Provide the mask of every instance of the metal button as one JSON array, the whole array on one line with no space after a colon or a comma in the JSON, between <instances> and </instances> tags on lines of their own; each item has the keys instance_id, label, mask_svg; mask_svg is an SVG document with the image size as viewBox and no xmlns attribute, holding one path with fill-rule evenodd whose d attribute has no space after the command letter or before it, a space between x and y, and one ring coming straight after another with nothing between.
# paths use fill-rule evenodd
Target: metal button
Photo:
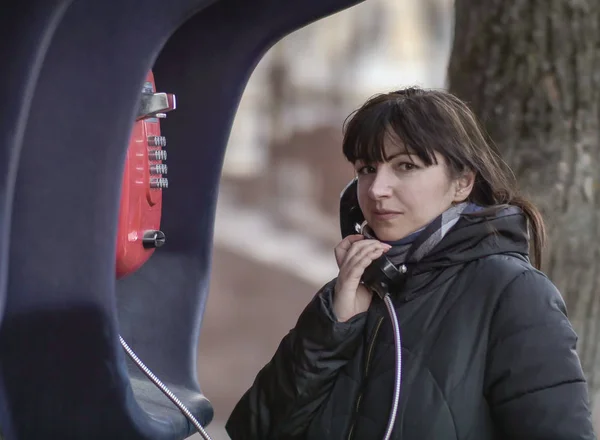
<instances>
[{"instance_id":1,"label":"metal button","mask_svg":"<svg viewBox=\"0 0 600 440\"><path fill-rule=\"evenodd\" d=\"M154 179L150 179L150 186L151 188L160 189L167 189L168 187L168 179L166 178L152 178Z\"/></svg>"},{"instance_id":2,"label":"metal button","mask_svg":"<svg viewBox=\"0 0 600 440\"><path fill-rule=\"evenodd\" d=\"M167 174L168 170L168 166L165 164L156 164L150 166L150 173L154 175L161 174Z\"/></svg>"},{"instance_id":3,"label":"metal button","mask_svg":"<svg viewBox=\"0 0 600 440\"><path fill-rule=\"evenodd\" d=\"M166 145L166 137L164 136L148 136L147 141L149 146L158 147L165 147Z\"/></svg>"},{"instance_id":4,"label":"metal button","mask_svg":"<svg viewBox=\"0 0 600 440\"><path fill-rule=\"evenodd\" d=\"M164 150L152 150L148 152L149 159L151 160L155 160L159 161L168 159L167 158L167 152Z\"/></svg>"}]
</instances>

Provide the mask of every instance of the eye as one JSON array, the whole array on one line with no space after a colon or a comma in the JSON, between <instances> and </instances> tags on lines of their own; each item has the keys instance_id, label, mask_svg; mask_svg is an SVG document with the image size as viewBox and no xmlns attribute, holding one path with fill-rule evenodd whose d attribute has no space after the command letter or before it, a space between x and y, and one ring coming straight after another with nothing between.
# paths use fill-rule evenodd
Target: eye
<instances>
[{"instance_id":1,"label":"eye","mask_svg":"<svg viewBox=\"0 0 600 440\"><path fill-rule=\"evenodd\" d=\"M396 165L396 168L402 171L411 171L419 168L417 165L411 162L401 162Z\"/></svg>"},{"instance_id":2,"label":"eye","mask_svg":"<svg viewBox=\"0 0 600 440\"><path fill-rule=\"evenodd\" d=\"M364 166L358 167L357 172L360 175L368 174L373 173L376 171L374 167L370 165L366 165Z\"/></svg>"}]
</instances>

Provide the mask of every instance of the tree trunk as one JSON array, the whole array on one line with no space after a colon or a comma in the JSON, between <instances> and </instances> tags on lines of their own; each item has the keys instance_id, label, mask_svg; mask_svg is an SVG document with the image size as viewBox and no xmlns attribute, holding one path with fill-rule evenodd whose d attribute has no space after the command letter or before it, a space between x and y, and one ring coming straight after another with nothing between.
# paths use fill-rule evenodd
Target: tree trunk
<instances>
[{"instance_id":1,"label":"tree trunk","mask_svg":"<svg viewBox=\"0 0 600 440\"><path fill-rule=\"evenodd\" d=\"M450 91L467 101L481 120L505 159L511 166L524 193L539 205L549 228L549 243L543 268L565 297L570 318L579 336L578 351L589 382L590 394L598 411L600 404L600 198L598 179L600 169L600 0L455 0L455 38L448 73Z\"/></svg>"}]
</instances>

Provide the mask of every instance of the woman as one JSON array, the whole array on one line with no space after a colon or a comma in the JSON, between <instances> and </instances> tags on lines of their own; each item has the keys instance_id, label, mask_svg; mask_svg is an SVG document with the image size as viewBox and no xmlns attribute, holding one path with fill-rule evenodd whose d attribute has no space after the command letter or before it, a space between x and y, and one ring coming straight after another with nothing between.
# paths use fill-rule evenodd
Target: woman
<instances>
[{"instance_id":1,"label":"woman","mask_svg":"<svg viewBox=\"0 0 600 440\"><path fill-rule=\"evenodd\" d=\"M403 286L391 293L402 334L402 380L400 402L392 438L407 440L485 440L490 439L557 440L594 439L586 383L575 348L577 337L568 320L561 295L547 277L529 262L530 249L536 265L540 264L545 233L539 210L517 194L510 170L497 155L468 107L450 93L411 88L371 98L347 122L343 145L344 156L354 165L358 181L357 198L367 223L365 235L349 235L334 249L340 275L322 288L301 315L295 328L284 338L273 358L262 370L234 410L226 427L232 439L378 440L384 437L393 398L395 363L392 326L383 301L360 282L365 269L384 252L395 265L405 264L408 270Z\"/></svg>"}]
</instances>

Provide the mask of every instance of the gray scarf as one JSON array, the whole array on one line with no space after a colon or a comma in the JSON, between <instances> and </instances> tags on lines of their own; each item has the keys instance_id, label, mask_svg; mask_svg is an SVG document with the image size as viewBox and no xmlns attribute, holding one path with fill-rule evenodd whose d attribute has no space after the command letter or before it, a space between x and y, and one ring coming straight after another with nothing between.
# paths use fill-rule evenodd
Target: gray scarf
<instances>
[{"instance_id":1,"label":"gray scarf","mask_svg":"<svg viewBox=\"0 0 600 440\"><path fill-rule=\"evenodd\" d=\"M463 213L468 212L474 212L482 208L472 203L464 202L450 207L428 225L398 241L386 243L393 247L385 254L394 265L399 266L410 260L411 263L416 263L426 256L433 248L439 244L448 232L458 221ZM367 226L364 231L366 236L375 237L371 229Z\"/></svg>"}]
</instances>

